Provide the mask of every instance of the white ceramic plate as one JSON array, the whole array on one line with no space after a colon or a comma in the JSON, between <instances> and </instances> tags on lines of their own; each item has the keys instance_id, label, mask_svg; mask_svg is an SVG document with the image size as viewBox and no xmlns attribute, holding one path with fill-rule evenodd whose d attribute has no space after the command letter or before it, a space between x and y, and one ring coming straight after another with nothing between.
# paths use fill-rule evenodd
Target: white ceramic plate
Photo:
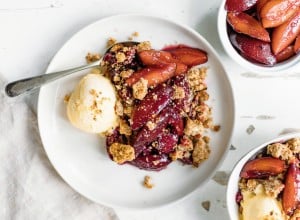
<instances>
[{"instance_id":1,"label":"white ceramic plate","mask_svg":"<svg viewBox=\"0 0 300 220\"><path fill-rule=\"evenodd\" d=\"M213 108L213 116L216 123L221 125L221 131L211 134L211 148L212 152L209 159L196 169L189 166L183 166L178 162L173 163L165 170L158 172L144 171L129 165L119 166L108 158L105 148L105 140L96 135L83 133L72 126L67 119L64 101L64 96L72 91L75 85L87 70L44 86L40 91L38 107L38 113L39 127L44 147L49 158L56 170L68 184L81 194L96 202L115 207L122 207L136 209L143 209L157 207L177 201L187 196L208 181L222 161L228 149L234 125L234 101L231 86L224 69L216 53L206 40L197 33L189 28L164 19L139 15L119 15L100 20L88 26L73 36L58 52L48 67L47 72L60 70L84 64L86 52L104 52L108 38L113 37L120 41L126 41L133 32L139 32L139 36L135 40L140 41L147 40L151 41L153 47L159 49L167 45L181 43L202 49L207 51L209 60L205 65L209 68L207 80L210 97L210 104ZM150 190L143 187L142 183L145 175L151 176L155 187Z\"/></svg>"}]
</instances>

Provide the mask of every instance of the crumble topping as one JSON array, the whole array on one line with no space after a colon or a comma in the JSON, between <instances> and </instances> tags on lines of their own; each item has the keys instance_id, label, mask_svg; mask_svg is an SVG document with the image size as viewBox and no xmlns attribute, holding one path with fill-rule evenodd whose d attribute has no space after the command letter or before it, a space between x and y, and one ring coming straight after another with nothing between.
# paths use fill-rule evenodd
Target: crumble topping
<instances>
[{"instance_id":1,"label":"crumble topping","mask_svg":"<svg viewBox=\"0 0 300 220\"><path fill-rule=\"evenodd\" d=\"M117 115L119 116L123 116L124 110L124 108L121 102L119 101L121 100L117 100L116 102L115 109Z\"/></svg>"},{"instance_id":2,"label":"crumble topping","mask_svg":"<svg viewBox=\"0 0 300 220\"><path fill-rule=\"evenodd\" d=\"M126 105L124 108L124 114L130 117L131 117L132 113L133 107L129 105Z\"/></svg>"},{"instance_id":3,"label":"crumble topping","mask_svg":"<svg viewBox=\"0 0 300 220\"><path fill-rule=\"evenodd\" d=\"M181 99L185 98L185 92L183 87L177 86L175 84L174 88L174 92L173 97L175 99Z\"/></svg>"},{"instance_id":4,"label":"crumble topping","mask_svg":"<svg viewBox=\"0 0 300 220\"><path fill-rule=\"evenodd\" d=\"M70 99L70 94L66 94L64 97L64 103L68 103Z\"/></svg>"},{"instance_id":5,"label":"crumble topping","mask_svg":"<svg viewBox=\"0 0 300 220\"><path fill-rule=\"evenodd\" d=\"M288 146L293 153L295 154L299 154L300 152L300 138L294 138L288 141L287 142Z\"/></svg>"},{"instance_id":6,"label":"crumble topping","mask_svg":"<svg viewBox=\"0 0 300 220\"><path fill-rule=\"evenodd\" d=\"M210 154L210 150L208 144L202 138L198 138L200 139L197 139L195 144L194 147L193 154L192 152L193 164L194 166L198 167L200 163L208 158Z\"/></svg>"},{"instance_id":7,"label":"crumble topping","mask_svg":"<svg viewBox=\"0 0 300 220\"><path fill-rule=\"evenodd\" d=\"M200 91L204 89L207 89L207 86L204 81L205 80L207 68L201 67L203 68L194 68L190 69L187 73L187 78L189 83L191 87L194 92Z\"/></svg>"},{"instance_id":8,"label":"crumble topping","mask_svg":"<svg viewBox=\"0 0 300 220\"><path fill-rule=\"evenodd\" d=\"M150 121L149 120L146 124L146 125L149 129L150 130L154 130L156 126L156 124L154 122Z\"/></svg>"},{"instance_id":9,"label":"crumble topping","mask_svg":"<svg viewBox=\"0 0 300 220\"><path fill-rule=\"evenodd\" d=\"M133 73L134 71L131 69L127 70L123 70L120 74L121 77L126 79L126 78L130 77Z\"/></svg>"},{"instance_id":10,"label":"crumble topping","mask_svg":"<svg viewBox=\"0 0 300 220\"><path fill-rule=\"evenodd\" d=\"M154 184L151 183L151 177L150 176L146 176L145 175L143 184L146 188L151 189L154 187Z\"/></svg>"},{"instance_id":11,"label":"crumble topping","mask_svg":"<svg viewBox=\"0 0 300 220\"><path fill-rule=\"evenodd\" d=\"M117 63L121 63L125 61L126 59L126 55L122 52L117 52L116 56L117 62Z\"/></svg>"},{"instance_id":12,"label":"crumble topping","mask_svg":"<svg viewBox=\"0 0 300 220\"><path fill-rule=\"evenodd\" d=\"M146 50L151 50L152 49L150 41L143 41L145 42L141 42L141 43L137 45L137 50L138 52Z\"/></svg>"},{"instance_id":13,"label":"crumble topping","mask_svg":"<svg viewBox=\"0 0 300 220\"><path fill-rule=\"evenodd\" d=\"M89 63L90 63L100 60L101 56L99 53L90 53L90 52L86 55L85 59L86 57L86 62Z\"/></svg>"},{"instance_id":14,"label":"crumble topping","mask_svg":"<svg viewBox=\"0 0 300 220\"><path fill-rule=\"evenodd\" d=\"M262 179L251 179L245 180L247 179L242 179L239 184L239 188L243 191L247 191L253 193L255 193L256 190L259 185L262 185L267 196L270 196L274 198L278 198L276 197L281 193L284 188L284 185L281 179L277 177L269 177L269 178L264 180Z\"/></svg>"},{"instance_id":15,"label":"crumble topping","mask_svg":"<svg viewBox=\"0 0 300 220\"><path fill-rule=\"evenodd\" d=\"M113 144L109 146L109 152L112 156L114 161L119 164L123 164L124 162L131 161L134 159L135 159L135 151L133 147L132 146L118 143L113 143Z\"/></svg>"},{"instance_id":16,"label":"crumble topping","mask_svg":"<svg viewBox=\"0 0 300 220\"><path fill-rule=\"evenodd\" d=\"M129 40L133 40L134 38L139 36L139 32L134 32L131 34L132 35L128 37Z\"/></svg>"},{"instance_id":17,"label":"crumble topping","mask_svg":"<svg viewBox=\"0 0 300 220\"><path fill-rule=\"evenodd\" d=\"M267 153L271 155L276 158L282 159L283 160L287 160L289 161L294 158L293 152L292 152L288 146L288 144L276 143L274 143L267 146Z\"/></svg>"},{"instance_id":18,"label":"crumble topping","mask_svg":"<svg viewBox=\"0 0 300 220\"><path fill-rule=\"evenodd\" d=\"M131 127L129 126L125 120L121 119L119 122L120 130L120 134L122 134L130 136L132 133Z\"/></svg>"},{"instance_id":19,"label":"crumble topping","mask_svg":"<svg viewBox=\"0 0 300 220\"><path fill-rule=\"evenodd\" d=\"M107 42L107 47L110 47L118 42L116 41L118 40L114 39L116 38L110 37Z\"/></svg>"},{"instance_id":20,"label":"crumble topping","mask_svg":"<svg viewBox=\"0 0 300 220\"><path fill-rule=\"evenodd\" d=\"M186 123L186 125L184 131L185 134L190 136L194 136L198 134L200 134L204 131L204 127L203 127L202 123L196 120L193 120L189 118L187 118Z\"/></svg>"},{"instance_id":21,"label":"crumble topping","mask_svg":"<svg viewBox=\"0 0 300 220\"><path fill-rule=\"evenodd\" d=\"M133 97L137 99L142 100L146 95L148 91L148 81L143 78L142 78L132 86L133 90Z\"/></svg>"}]
</instances>

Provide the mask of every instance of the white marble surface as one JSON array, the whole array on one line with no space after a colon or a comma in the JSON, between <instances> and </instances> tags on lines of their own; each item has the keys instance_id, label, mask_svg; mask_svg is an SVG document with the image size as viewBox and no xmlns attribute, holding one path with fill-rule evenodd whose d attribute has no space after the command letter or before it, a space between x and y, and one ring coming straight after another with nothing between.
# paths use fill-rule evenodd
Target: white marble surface
<instances>
[{"instance_id":1,"label":"white marble surface","mask_svg":"<svg viewBox=\"0 0 300 220\"><path fill-rule=\"evenodd\" d=\"M233 62L225 53L220 43L217 32L217 11L221 0L200 1L196 0L162 0L158 1L152 0L56 0L12 0L8 1L0 0L0 7L0 75L6 82L43 73L54 54L64 43L70 37L84 26L103 17L121 13L137 13L161 16L189 25L203 35L218 51L224 62L233 86L236 103L236 126L232 142L234 149L230 150L220 170L229 172L237 160L245 153L255 146L292 129L300 129L300 103L300 67L280 74L254 74ZM229 219L226 209L225 198L226 187L211 180L203 189L199 190L187 199L169 207L149 212L132 212L124 210L115 210L121 220L154 219L176 220L183 219L195 220L202 219ZM37 92L30 97L25 99L36 112ZM211 205L209 211L205 210L201 205L203 201L210 201ZM254 129L250 135L247 129L252 125Z\"/></svg>"}]
</instances>

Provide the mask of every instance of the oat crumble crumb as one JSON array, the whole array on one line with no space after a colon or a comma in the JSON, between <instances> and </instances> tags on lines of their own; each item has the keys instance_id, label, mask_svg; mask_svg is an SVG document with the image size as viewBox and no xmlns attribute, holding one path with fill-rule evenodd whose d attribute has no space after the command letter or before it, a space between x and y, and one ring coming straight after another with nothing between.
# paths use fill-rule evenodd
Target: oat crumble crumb
<instances>
[{"instance_id":1,"label":"oat crumble crumb","mask_svg":"<svg viewBox=\"0 0 300 220\"><path fill-rule=\"evenodd\" d=\"M128 125L126 121L121 119L119 122L120 128L120 134L124 134L130 136L132 133L131 127Z\"/></svg>"},{"instance_id":2,"label":"oat crumble crumb","mask_svg":"<svg viewBox=\"0 0 300 220\"><path fill-rule=\"evenodd\" d=\"M138 52L146 50L148 50L152 49L151 46L151 45L150 41L146 41L139 43L137 46L137 50Z\"/></svg>"},{"instance_id":3,"label":"oat crumble crumb","mask_svg":"<svg viewBox=\"0 0 300 220\"><path fill-rule=\"evenodd\" d=\"M125 106L124 109L124 111L123 111L125 115L129 116L130 117L132 113L133 107L129 105L130 106Z\"/></svg>"},{"instance_id":4,"label":"oat crumble crumb","mask_svg":"<svg viewBox=\"0 0 300 220\"><path fill-rule=\"evenodd\" d=\"M117 52L116 56L117 62L117 63L121 63L125 61L126 59L126 55L122 52Z\"/></svg>"},{"instance_id":5,"label":"oat crumble crumb","mask_svg":"<svg viewBox=\"0 0 300 220\"><path fill-rule=\"evenodd\" d=\"M150 121L149 120L146 124L146 125L149 129L150 130L154 130L156 126L156 124L154 122Z\"/></svg>"},{"instance_id":6,"label":"oat crumble crumb","mask_svg":"<svg viewBox=\"0 0 300 220\"><path fill-rule=\"evenodd\" d=\"M107 47L110 47L118 42L116 41L118 40L114 39L116 38L110 37L107 42Z\"/></svg>"},{"instance_id":7,"label":"oat crumble crumb","mask_svg":"<svg viewBox=\"0 0 300 220\"><path fill-rule=\"evenodd\" d=\"M187 118L186 123L186 125L184 131L185 134L190 136L194 136L198 134L201 134L204 130L204 128L200 121L189 119L191 118Z\"/></svg>"},{"instance_id":8,"label":"oat crumble crumb","mask_svg":"<svg viewBox=\"0 0 300 220\"><path fill-rule=\"evenodd\" d=\"M64 97L64 103L68 103L70 99L70 94L66 94Z\"/></svg>"},{"instance_id":9,"label":"oat crumble crumb","mask_svg":"<svg viewBox=\"0 0 300 220\"><path fill-rule=\"evenodd\" d=\"M137 99L142 100L146 95L148 91L148 80L146 80L143 78L142 78L132 86L133 92L133 97Z\"/></svg>"},{"instance_id":10,"label":"oat crumble crumb","mask_svg":"<svg viewBox=\"0 0 300 220\"><path fill-rule=\"evenodd\" d=\"M154 187L154 184L151 183L151 177L147 175L147 176L144 177L144 181L143 184L146 188L151 189Z\"/></svg>"},{"instance_id":11,"label":"oat crumble crumb","mask_svg":"<svg viewBox=\"0 0 300 220\"><path fill-rule=\"evenodd\" d=\"M295 154L299 154L300 152L300 138L294 138L292 139L291 139L288 141L287 142L289 149Z\"/></svg>"},{"instance_id":12,"label":"oat crumble crumb","mask_svg":"<svg viewBox=\"0 0 300 220\"><path fill-rule=\"evenodd\" d=\"M174 92L173 97L175 99L181 99L185 98L185 92L183 87L177 86L175 84L174 88Z\"/></svg>"},{"instance_id":13,"label":"oat crumble crumb","mask_svg":"<svg viewBox=\"0 0 300 220\"><path fill-rule=\"evenodd\" d=\"M276 197L281 193L284 188L284 185L281 180L274 178L271 177L267 180L263 180L262 183L264 187L266 195L270 196L274 198L278 198Z\"/></svg>"},{"instance_id":14,"label":"oat crumble crumb","mask_svg":"<svg viewBox=\"0 0 300 220\"><path fill-rule=\"evenodd\" d=\"M86 57L86 62L89 63L90 63L100 60L101 56L99 53L90 53L90 52L86 55L85 59Z\"/></svg>"},{"instance_id":15,"label":"oat crumble crumb","mask_svg":"<svg viewBox=\"0 0 300 220\"><path fill-rule=\"evenodd\" d=\"M287 144L278 143L274 143L267 146L267 153L276 158L279 158L283 160L292 160L294 157L293 153L289 148Z\"/></svg>"},{"instance_id":16,"label":"oat crumble crumb","mask_svg":"<svg viewBox=\"0 0 300 220\"><path fill-rule=\"evenodd\" d=\"M193 165L197 167L198 167L200 163L208 158L210 154L210 150L208 145L202 138L198 138L195 144L194 145L194 149L192 155L193 161Z\"/></svg>"},{"instance_id":17,"label":"oat crumble crumb","mask_svg":"<svg viewBox=\"0 0 300 220\"><path fill-rule=\"evenodd\" d=\"M121 102L119 101L121 100L117 100L116 102L115 109L117 115L119 116L123 116L124 110L124 108Z\"/></svg>"},{"instance_id":18,"label":"oat crumble crumb","mask_svg":"<svg viewBox=\"0 0 300 220\"><path fill-rule=\"evenodd\" d=\"M139 36L139 32L136 31L132 33L133 38L134 37L138 37Z\"/></svg>"},{"instance_id":19,"label":"oat crumble crumb","mask_svg":"<svg viewBox=\"0 0 300 220\"><path fill-rule=\"evenodd\" d=\"M127 70L125 70L120 73L120 76L123 78L129 78L132 74L134 71L131 69Z\"/></svg>"},{"instance_id":20,"label":"oat crumble crumb","mask_svg":"<svg viewBox=\"0 0 300 220\"><path fill-rule=\"evenodd\" d=\"M221 126L219 125L214 125L212 128L213 131L218 132L221 128Z\"/></svg>"},{"instance_id":21,"label":"oat crumble crumb","mask_svg":"<svg viewBox=\"0 0 300 220\"><path fill-rule=\"evenodd\" d=\"M112 156L114 161L119 164L122 164L127 161L133 161L131 160L135 159L135 152L133 147L132 146L119 143L113 143L113 144L109 146L109 152Z\"/></svg>"}]
</instances>

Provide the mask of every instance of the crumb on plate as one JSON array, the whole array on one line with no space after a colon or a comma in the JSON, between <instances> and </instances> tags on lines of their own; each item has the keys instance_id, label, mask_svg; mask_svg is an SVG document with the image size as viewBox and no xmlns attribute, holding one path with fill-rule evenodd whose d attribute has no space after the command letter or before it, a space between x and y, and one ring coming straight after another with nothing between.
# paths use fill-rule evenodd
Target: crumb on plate
<instances>
[{"instance_id":1,"label":"crumb on plate","mask_svg":"<svg viewBox=\"0 0 300 220\"><path fill-rule=\"evenodd\" d=\"M154 186L153 182L152 184L151 181L151 177L147 175L147 176L144 177L143 186L144 186L149 189L152 189Z\"/></svg>"}]
</instances>

